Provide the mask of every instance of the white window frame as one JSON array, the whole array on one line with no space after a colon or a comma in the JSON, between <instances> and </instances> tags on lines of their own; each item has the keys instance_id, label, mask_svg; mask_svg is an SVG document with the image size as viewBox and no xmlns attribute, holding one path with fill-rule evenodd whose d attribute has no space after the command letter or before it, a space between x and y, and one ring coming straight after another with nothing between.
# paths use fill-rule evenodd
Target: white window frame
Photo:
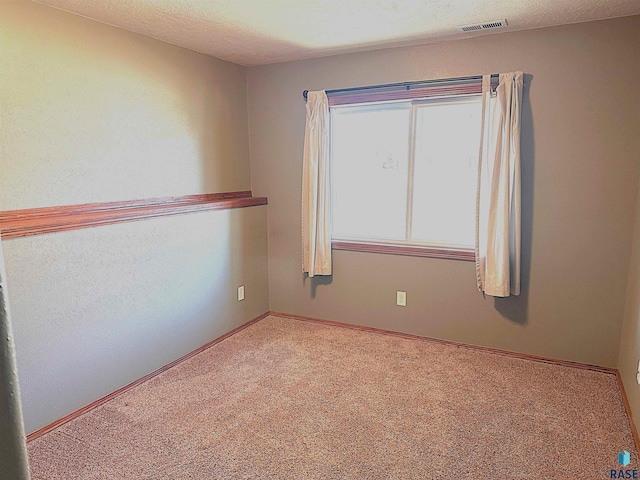
<instances>
[{"instance_id":1,"label":"white window frame","mask_svg":"<svg viewBox=\"0 0 640 480\"><path fill-rule=\"evenodd\" d=\"M409 103L411 109L408 133L409 151L407 183L407 203L405 233L405 240L388 240L353 237L339 237L332 234L332 249L343 250L377 253L453 259L471 261L475 260L475 250L474 245L458 245L442 244L412 239L413 194L414 186L416 117L419 106L437 103L455 103L467 101L471 98L481 100L481 93L469 93L421 98L366 102L358 103L345 103L329 107L330 111L334 109L360 107L396 103Z\"/></svg>"}]
</instances>

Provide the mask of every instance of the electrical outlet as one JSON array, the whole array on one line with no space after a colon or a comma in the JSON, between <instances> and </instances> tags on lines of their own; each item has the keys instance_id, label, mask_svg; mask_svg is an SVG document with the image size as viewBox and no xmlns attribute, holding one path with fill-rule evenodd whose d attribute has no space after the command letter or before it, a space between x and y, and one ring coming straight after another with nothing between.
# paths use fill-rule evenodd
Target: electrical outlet
<instances>
[{"instance_id":1,"label":"electrical outlet","mask_svg":"<svg viewBox=\"0 0 640 480\"><path fill-rule=\"evenodd\" d=\"M640 384L640 361L639 359L638 365L638 369L636 379L639 386Z\"/></svg>"},{"instance_id":2,"label":"electrical outlet","mask_svg":"<svg viewBox=\"0 0 640 480\"><path fill-rule=\"evenodd\" d=\"M243 301L245 298L245 289L244 285L242 285L238 287L237 294L238 301Z\"/></svg>"},{"instance_id":3,"label":"electrical outlet","mask_svg":"<svg viewBox=\"0 0 640 480\"><path fill-rule=\"evenodd\" d=\"M396 302L397 306L406 306L407 297L406 296L406 292L404 291L397 291L396 298Z\"/></svg>"}]
</instances>

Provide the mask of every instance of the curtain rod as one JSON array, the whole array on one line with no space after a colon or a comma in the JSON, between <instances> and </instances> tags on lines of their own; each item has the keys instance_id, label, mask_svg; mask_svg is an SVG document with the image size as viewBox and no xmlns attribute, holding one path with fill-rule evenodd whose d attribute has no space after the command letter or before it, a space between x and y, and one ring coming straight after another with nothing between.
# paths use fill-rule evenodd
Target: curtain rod
<instances>
[{"instance_id":1,"label":"curtain rod","mask_svg":"<svg viewBox=\"0 0 640 480\"><path fill-rule=\"evenodd\" d=\"M358 87L353 87L340 89L326 90L327 96L334 96L356 91L361 91L377 89L393 90L398 89L398 90L403 89L410 90L415 88L447 84L459 84L470 83L476 81L481 82L483 77L482 75L477 75L475 76L471 76L439 79L419 81L404 82L396 83L374 85ZM307 100L308 90L303 90L303 97L305 101ZM498 77L498 74L491 74L492 80L493 81L494 77Z\"/></svg>"}]
</instances>

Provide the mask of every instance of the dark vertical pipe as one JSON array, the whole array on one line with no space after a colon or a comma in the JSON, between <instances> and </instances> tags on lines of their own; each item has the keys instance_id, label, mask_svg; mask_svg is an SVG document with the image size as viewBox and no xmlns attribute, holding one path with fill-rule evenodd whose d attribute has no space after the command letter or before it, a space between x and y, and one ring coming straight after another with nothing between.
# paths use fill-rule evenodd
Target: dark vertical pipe
<instances>
[{"instance_id":1,"label":"dark vertical pipe","mask_svg":"<svg viewBox=\"0 0 640 480\"><path fill-rule=\"evenodd\" d=\"M0 477L4 479L21 480L29 480L28 460L23 420L20 399L13 338L6 285L6 275L1 242L0 244Z\"/></svg>"}]
</instances>

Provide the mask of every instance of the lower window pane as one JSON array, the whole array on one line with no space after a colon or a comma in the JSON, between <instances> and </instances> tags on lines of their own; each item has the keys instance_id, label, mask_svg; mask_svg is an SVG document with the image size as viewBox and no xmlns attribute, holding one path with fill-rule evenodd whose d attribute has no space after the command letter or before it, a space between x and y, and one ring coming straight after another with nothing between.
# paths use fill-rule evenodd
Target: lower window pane
<instances>
[{"instance_id":1,"label":"lower window pane","mask_svg":"<svg viewBox=\"0 0 640 480\"><path fill-rule=\"evenodd\" d=\"M333 223L333 236L339 238L359 238L389 240L404 240L406 232L406 217L410 106L406 103L351 107L331 108Z\"/></svg>"},{"instance_id":2,"label":"lower window pane","mask_svg":"<svg viewBox=\"0 0 640 480\"><path fill-rule=\"evenodd\" d=\"M414 178L411 240L433 244L457 246L470 246L474 244L475 220L475 203L480 134L481 101L479 97L462 100L435 102L416 107Z\"/></svg>"}]
</instances>

